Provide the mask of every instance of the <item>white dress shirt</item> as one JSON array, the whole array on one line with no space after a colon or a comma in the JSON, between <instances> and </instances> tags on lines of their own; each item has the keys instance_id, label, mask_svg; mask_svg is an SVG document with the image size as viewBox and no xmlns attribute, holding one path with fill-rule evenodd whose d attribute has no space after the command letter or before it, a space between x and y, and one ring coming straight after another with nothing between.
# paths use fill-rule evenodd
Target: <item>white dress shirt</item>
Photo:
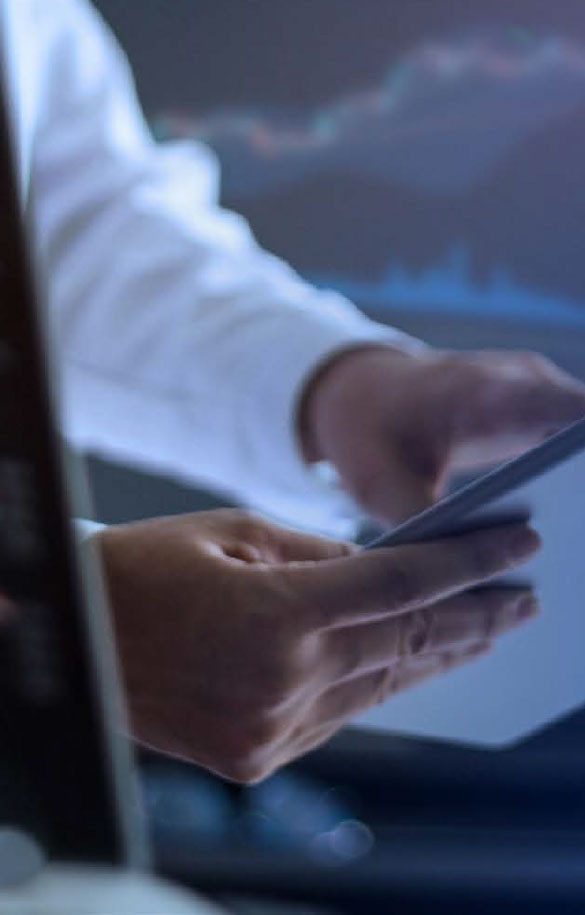
<instances>
[{"instance_id":1,"label":"white dress shirt","mask_svg":"<svg viewBox=\"0 0 585 915\"><path fill-rule=\"evenodd\" d=\"M336 352L363 342L383 340L406 348L417 344L399 333L369 320L339 294L314 290L283 262L258 247L245 220L218 207L218 164L209 149L194 143L155 144L137 104L128 63L99 15L86 0L0 0L7 68L24 202L31 215L36 250L47 287L50 322L57 343L62 377L64 430L77 446L220 489L284 521L336 533L347 532L347 501L302 461L295 429L298 403L304 385L320 363Z\"/></svg>"}]
</instances>

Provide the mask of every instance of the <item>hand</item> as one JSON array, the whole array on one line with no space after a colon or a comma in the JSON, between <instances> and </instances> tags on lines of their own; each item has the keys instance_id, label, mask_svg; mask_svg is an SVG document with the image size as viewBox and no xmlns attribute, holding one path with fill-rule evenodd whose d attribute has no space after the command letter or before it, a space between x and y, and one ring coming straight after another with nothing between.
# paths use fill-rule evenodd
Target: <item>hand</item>
<instances>
[{"instance_id":1,"label":"hand","mask_svg":"<svg viewBox=\"0 0 585 915\"><path fill-rule=\"evenodd\" d=\"M538 354L519 352L456 353L432 350L410 355L386 346L352 350L331 361L316 377L307 389L300 415L302 445L308 461L328 459L334 466L347 490L370 516L393 524L429 506L441 495L452 472L488 466L516 455L585 414L585 387Z\"/></svg>"},{"instance_id":2,"label":"hand","mask_svg":"<svg viewBox=\"0 0 585 915\"><path fill-rule=\"evenodd\" d=\"M109 528L98 534L129 705L132 734L142 744L204 766L225 777L242 782L254 782L327 739L352 716L414 684L464 663L489 648L493 640L536 612L534 598L529 592L491 588L469 594L469 589L528 558L539 546L538 536L526 526L514 525L430 544L359 553L350 545L294 533L236 511L217 511Z\"/></svg>"}]
</instances>

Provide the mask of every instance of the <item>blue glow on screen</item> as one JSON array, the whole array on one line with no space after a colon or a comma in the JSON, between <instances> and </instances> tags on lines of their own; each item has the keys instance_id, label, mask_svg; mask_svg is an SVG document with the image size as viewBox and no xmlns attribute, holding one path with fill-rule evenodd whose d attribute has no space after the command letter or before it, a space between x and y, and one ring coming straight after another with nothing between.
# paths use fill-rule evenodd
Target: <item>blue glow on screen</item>
<instances>
[{"instance_id":1,"label":"blue glow on screen","mask_svg":"<svg viewBox=\"0 0 585 915\"><path fill-rule=\"evenodd\" d=\"M152 120L159 138L192 138L213 146L222 166L224 201L249 217L264 244L289 260L305 276L318 285L339 290L365 310L390 316L395 309L585 326L585 278L581 232L585 203L581 177L585 146L585 37L526 28L477 27L437 37L426 35L421 22L421 39L391 59L381 79L346 91L308 110L256 104L214 107L198 115L189 111L162 111Z\"/></svg>"},{"instance_id":2,"label":"blue glow on screen","mask_svg":"<svg viewBox=\"0 0 585 915\"><path fill-rule=\"evenodd\" d=\"M556 323L585 327L585 307L577 302L546 294L521 286L506 268L497 268L485 283L474 281L471 271L469 250L464 243L452 248L442 263L418 273L408 271L399 265L392 265L377 281L357 280L345 277L341 274L317 274L307 277L317 286L338 291L362 306L364 310L383 315L385 310L445 311L451 314L469 315L470 312L501 319L528 319L548 322L553 316Z\"/></svg>"}]
</instances>

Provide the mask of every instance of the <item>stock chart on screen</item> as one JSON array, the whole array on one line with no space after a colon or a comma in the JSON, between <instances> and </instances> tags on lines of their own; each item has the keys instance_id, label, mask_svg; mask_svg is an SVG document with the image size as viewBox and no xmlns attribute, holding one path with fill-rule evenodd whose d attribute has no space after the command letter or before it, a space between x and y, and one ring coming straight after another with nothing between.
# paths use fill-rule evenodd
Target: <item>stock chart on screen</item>
<instances>
[{"instance_id":1,"label":"stock chart on screen","mask_svg":"<svg viewBox=\"0 0 585 915\"><path fill-rule=\"evenodd\" d=\"M179 0L168 7L181 12L183 52L179 64L167 68L163 89L152 81L143 95L155 134L162 140L189 139L212 146L221 163L223 202L247 216L262 243L287 259L313 283L341 291L366 311L391 318L394 310L529 321L585 329L585 186L582 177L585 149L585 9L568 0L546 5L526 0L470 4L435 2L362 4L327 0L282 4L225 2ZM168 36L178 26L166 18ZM116 0L103 1L113 11Z\"/></svg>"}]
</instances>

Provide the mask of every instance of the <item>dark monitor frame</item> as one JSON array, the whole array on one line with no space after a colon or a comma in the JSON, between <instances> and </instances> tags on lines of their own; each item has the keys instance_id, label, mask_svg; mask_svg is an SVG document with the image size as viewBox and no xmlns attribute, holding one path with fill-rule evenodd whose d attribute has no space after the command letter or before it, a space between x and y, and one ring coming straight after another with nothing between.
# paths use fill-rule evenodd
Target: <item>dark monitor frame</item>
<instances>
[{"instance_id":1,"label":"dark monitor frame","mask_svg":"<svg viewBox=\"0 0 585 915\"><path fill-rule=\"evenodd\" d=\"M127 742L115 734L115 719L119 705L115 695L115 668L96 569L83 568L72 535L73 502L79 510L78 483L73 484L57 434L45 333L38 304L42 300L40 285L34 280L17 182L8 91L0 92L0 459L0 590L17 604L16 620L0 631L0 827L18 828L34 839L49 860L120 865L144 861L141 828L135 817L139 805L132 801L132 780Z\"/></svg>"}]
</instances>

